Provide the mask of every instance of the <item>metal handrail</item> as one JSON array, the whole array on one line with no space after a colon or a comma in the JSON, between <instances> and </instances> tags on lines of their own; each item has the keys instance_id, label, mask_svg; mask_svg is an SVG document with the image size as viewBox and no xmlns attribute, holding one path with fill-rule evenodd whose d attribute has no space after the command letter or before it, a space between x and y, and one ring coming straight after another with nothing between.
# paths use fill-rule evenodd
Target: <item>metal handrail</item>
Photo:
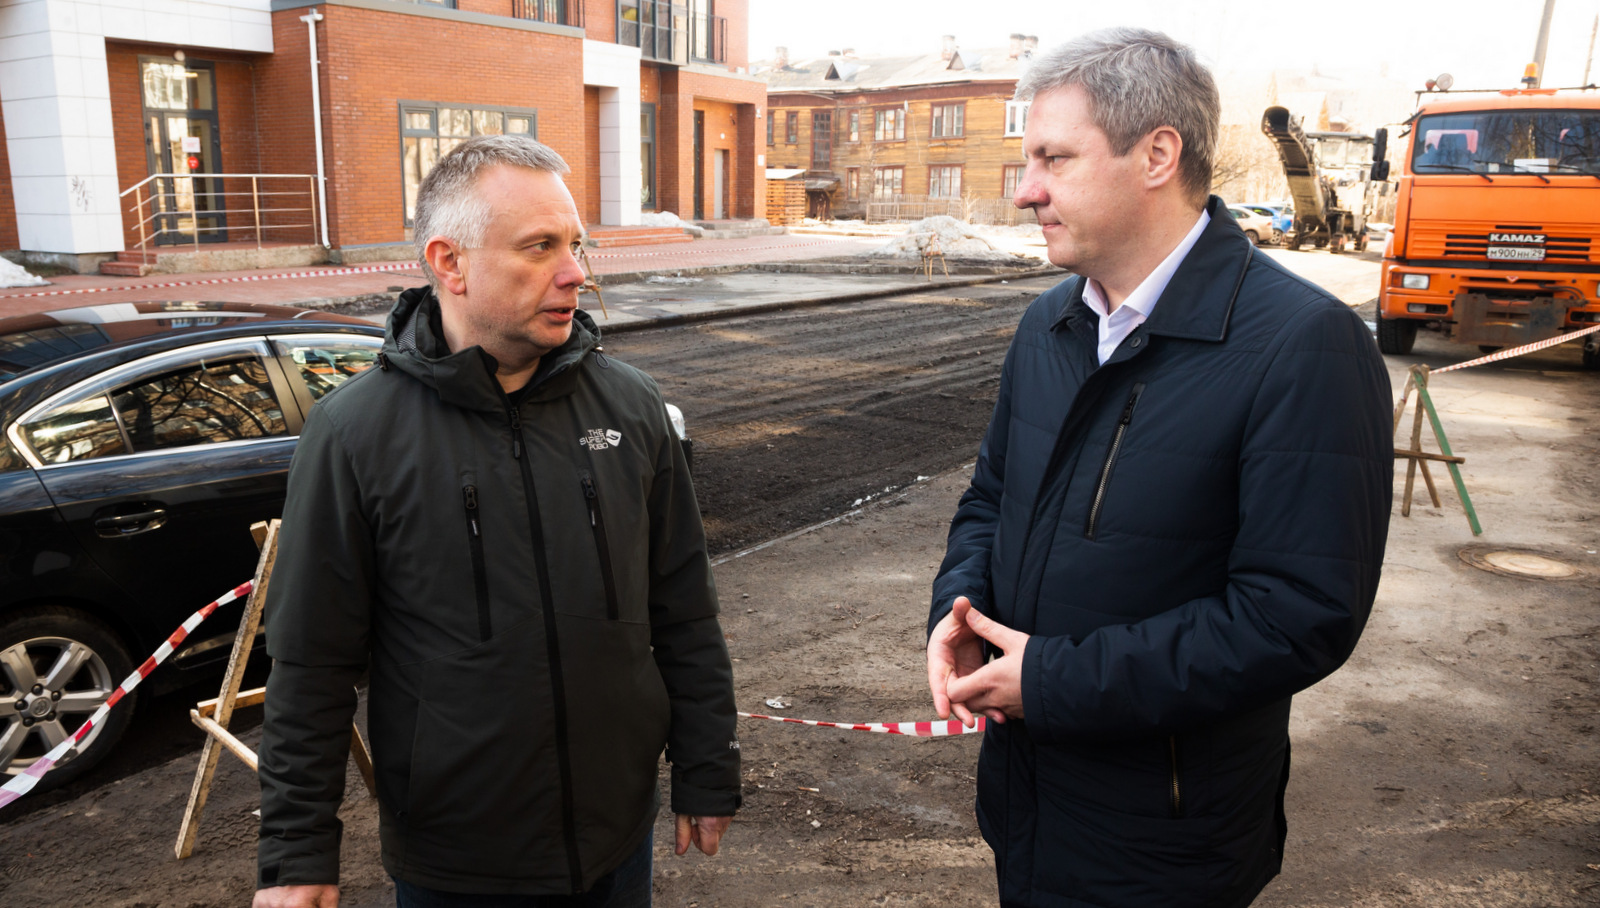
<instances>
[{"instance_id":1,"label":"metal handrail","mask_svg":"<svg viewBox=\"0 0 1600 908\"><path fill-rule=\"evenodd\" d=\"M136 250L144 253L152 241L170 233L182 233L161 226L152 233L147 228L161 218L178 218L187 215L193 227L193 243L197 251L200 243L200 218L251 212L253 222L247 226L214 225L209 231L221 231L225 236L233 230L253 230L260 249L264 231L310 227L315 241L315 221L262 225L262 197L308 195L308 207L268 207L267 215L317 211L316 176L308 174L235 173L194 173L182 174L162 173L149 176L120 193L119 198L135 195L135 203L126 211L135 215L140 237ZM250 208L219 208L200 211L196 200L202 197L212 199L246 195L241 191L197 191L192 181L210 179L250 179ZM154 205L158 196L178 196L177 183L181 179L189 179L188 210L161 210ZM306 180L308 189L261 191L260 181L266 179ZM153 187L149 192L150 212L146 213L146 186L163 180L171 180L171 189L165 192Z\"/></svg>"}]
</instances>

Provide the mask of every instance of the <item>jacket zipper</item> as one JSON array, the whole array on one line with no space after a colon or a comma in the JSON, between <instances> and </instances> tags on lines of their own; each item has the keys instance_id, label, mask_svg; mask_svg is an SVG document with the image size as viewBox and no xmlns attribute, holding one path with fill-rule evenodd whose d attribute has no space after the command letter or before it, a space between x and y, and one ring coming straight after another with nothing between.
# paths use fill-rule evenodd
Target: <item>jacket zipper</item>
<instances>
[{"instance_id":1,"label":"jacket zipper","mask_svg":"<svg viewBox=\"0 0 1600 908\"><path fill-rule=\"evenodd\" d=\"M523 444L518 407L512 405L508 409L512 438L513 457L517 460L526 495L529 525L543 611L549 664L559 773L561 784L563 826L572 892L580 895L583 891L583 879L576 833L574 792L569 745L568 718L557 626L554 611L548 559L539 512L537 493L528 458L523 457Z\"/></svg>"},{"instance_id":2,"label":"jacket zipper","mask_svg":"<svg viewBox=\"0 0 1600 908\"><path fill-rule=\"evenodd\" d=\"M492 628L488 584L479 513L478 490L474 484L468 484L463 488L464 504L469 532L469 542L474 575L474 585L476 596L481 641L488 641L492 636Z\"/></svg>"},{"instance_id":3,"label":"jacket zipper","mask_svg":"<svg viewBox=\"0 0 1600 908\"><path fill-rule=\"evenodd\" d=\"M1135 407L1145 387L1144 383L1135 383L1120 416L1106 459L1101 469L1085 528L1084 536L1092 541L1096 536L1097 526L1109 480L1127 429L1131 421Z\"/></svg>"},{"instance_id":4,"label":"jacket zipper","mask_svg":"<svg viewBox=\"0 0 1600 908\"><path fill-rule=\"evenodd\" d=\"M608 540L602 510L599 505L596 485L588 471L579 473L588 509L590 522L601 565L602 578L607 604L607 616L609 620L617 620L619 616L619 607Z\"/></svg>"},{"instance_id":5,"label":"jacket zipper","mask_svg":"<svg viewBox=\"0 0 1600 908\"><path fill-rule=\"evenodd\" d=\"M1183 814L1183 807L1179 776L1178 750L1175 736L1169 736L1169 748L1171 760L1171 796L1172 814L1174 818L1181 818Z\"/></svg>"}]
</instances>

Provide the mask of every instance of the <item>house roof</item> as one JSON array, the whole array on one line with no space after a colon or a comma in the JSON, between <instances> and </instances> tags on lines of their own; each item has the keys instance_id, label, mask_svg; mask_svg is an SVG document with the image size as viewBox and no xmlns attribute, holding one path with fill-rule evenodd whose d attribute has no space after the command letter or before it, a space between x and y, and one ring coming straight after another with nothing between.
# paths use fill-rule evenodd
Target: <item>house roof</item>
<instances>
[{"instance_id":1,"label":"house roof","mask_svg":"<svg viewBox=\"0 0 1600 908\"><path fill-rule=\"evenodd\" d=\"M796 91L852 91L976 82L1015 82L1032 60L1010 57L1007 48L956 50L948 61L936 53L913 56L883 57L829 56L793 61L783 69L774 69L772 60L756 62L753 72L767 81L769 94Z\"/></svg>"}]
</instances>

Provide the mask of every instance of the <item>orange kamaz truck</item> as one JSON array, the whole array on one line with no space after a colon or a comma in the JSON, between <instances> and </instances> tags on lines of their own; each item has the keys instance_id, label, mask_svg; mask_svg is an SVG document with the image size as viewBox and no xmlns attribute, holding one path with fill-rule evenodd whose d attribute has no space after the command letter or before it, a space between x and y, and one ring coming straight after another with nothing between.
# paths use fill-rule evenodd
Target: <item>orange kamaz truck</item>
<instances>
[{"instance_id":1,"label":"orange kamaz truck","mask_svg":"<svg viewBox=\"0 0 1600 908\"><path fill-rule=\"evenodd\" d=\"M1401 165L1395 223L1385 252L1378 303L1377 339L1384 354L1405 354L1411 350L1420 327L1434 328L1456 342L1492 349L1547 339L1600 321L1600 90L1517 89L1504 91L1429 95L1409 121L1409 143ZM1582 355L1586 368L1600 368L1600 334L1588 336ZM1376 180L1386 177L1387 164L1377 164Z\"/></svg>"}]
</instances>

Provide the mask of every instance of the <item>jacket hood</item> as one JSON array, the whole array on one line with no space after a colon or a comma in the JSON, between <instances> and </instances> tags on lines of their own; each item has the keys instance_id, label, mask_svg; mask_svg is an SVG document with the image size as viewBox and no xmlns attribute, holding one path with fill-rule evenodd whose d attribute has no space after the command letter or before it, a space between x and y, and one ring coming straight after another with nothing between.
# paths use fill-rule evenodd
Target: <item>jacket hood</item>
<instances>
[{"instance_id":1,"label":"jacket hood","mask_svg":"<svg viewBox=\"0 0 1600 908\"><path fill-rule=\"evenodd\" d=\"M388 316L383 351L388 364L435 389L444 402L467 409L500 412L506 409L506 396L494 376L498 365L494 357L477 345L458 351L451 351L444 338L438 298L430 287L419 287L403 292ZM600 349L600 331L590 314L581 309L575 311L571 333L566 343L542 358L523 395L541 400L559 396L570 391L569 382L551 381L579 364L592 351Z\"/></svg>"}]
</instances>

